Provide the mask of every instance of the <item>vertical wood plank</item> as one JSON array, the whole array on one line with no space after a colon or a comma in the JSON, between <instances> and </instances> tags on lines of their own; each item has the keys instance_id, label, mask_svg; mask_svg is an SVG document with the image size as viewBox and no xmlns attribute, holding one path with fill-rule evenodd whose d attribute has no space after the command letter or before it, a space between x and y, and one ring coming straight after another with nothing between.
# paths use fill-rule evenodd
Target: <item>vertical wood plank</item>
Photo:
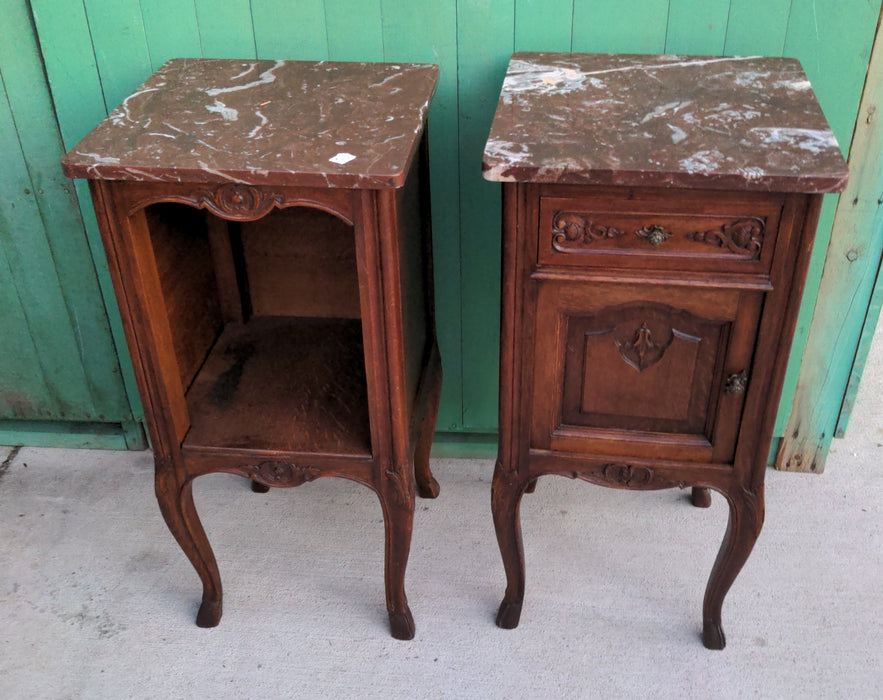
<instances>
[{"instance_id":1,"label":"vertical wood plank","mask_svg":"<svg viewBox=\"0 0 883 700\"><path fill-rule=\"evenodd\" d=\"M191 0L140 0L140 5L144 29L151 62L152 71L156 70L169 59L184 57L200 57L202 53L195 6Z\"/></svg>"},{"instance_id":2,"label":"vertical wood plank","mask_svg":"<svg viewBox=\"0 0 883 700\"><path fill-rule=\"evenodd\" d=\"M52 98L64 148L69 149L92 129L107 113L84 5L81 0L29 0L38 34L44 65L51 89ZM144 417L121 321L88 189L84 181L77 180L75 187L87 238L118 357L124 385L133 416L139 421Z\"/></svg>"},{"instance_id":3,"label":"vertical wood plank","mask_svg":"<svg viewBox=\"0 0 883 700\"><path fill-rule=\"evenodd\" d=\"M486 182L481 175L481 157L508 62L514 47L514 0L458 0L457 9L460 148L461 263L461 282L463 365L463 424L465 431L488 432L496 429L499 374L499 333L501 232L501 198L499 184Z\"/></svg>"},{"instance_id":4,"label":"vertical wood plank","mask_svg":"<svg viewBox=\"0 0 883 700\"><path fill-rule=\"evenodd\" d=\"M33 14L40 40L45 69L48 77L62 138L66 148L70 148L90 131L108 112L103 95L84 5L79 0L30 0Z\"/></svg>"},{"instance_id":5,"label":"vertical wood plank","mask_svg":"<svg viewBox=\"0 0 883 700\"><path fill-rule=\"evenodd\" d=\"M31 190L39 217L20 242L27 247L26 257L45 254L46 250L40 248L42 239L48 248L50 264L54 265L63 305L58 311L59 316L67 315L67 324L72 328L88 391L80 407L80 418L90 419L94 416L112 416L115 421L130 417L119 373L117 358L87 241L85 237L73 185L61 172L58 164L63 151L32 25L24 3L17 0L1 0L7 6L4 14L9 27L13 27L18 39L15 43L0 43L0 67L27 173L32 185Z\"/></svg>"},{"instance_id":6,"label":"vertical wood plank","mask_svg":"<svg viewBox=\"0 0 883 700\"><path fill-rule=\"evenodd\" d=\"M31 337L48 396L53 418L78 418L90 406L90 393L77 343L66 312L64 300L34 194L34 186L29 175L17 135L4 81L0 77L3 99L0 108L0 150L4 155L4 176L0 181L0 196L3 204L0 213L0 245L8 263L9 277L3 280L15 290L22 308L28 333Z\"/></svg>"},{"instance_id":7,"label":"vertical wood plank","mask_svg":"<svg viewBox=\"0 0 883 700\"><path fill-rule=\"evenodd\" d=\"M812 320L792 408L776 463L777 468L798 471L822 472L834 432L868 310L883 253L883 172L880 167L880 156L883 151L883 119L879 116L883 105L883 36L878 32L868 72L849 159L850 182L839 200L814 315Z\"/></svg>"},{"instance_id":8,"label":"vertical wood plank","mask_svg":"<svg viewBox=\"0 0 883 700\"><path fill-rule=\"evenodd\" d=\"M721 55L724 50L730 4L730 0L671 0L669 12L665 48L665 53L699 55Z\"/></svg>"},{"instance_id":9,"label":"vertical wood plank","mask_svg":"<svg viewBox=\"0 0 883 700\"><path fill-rule=\"evenodd\" d=\"M816 3L811 0L793 0L783 55L799 58L844 153L851 141L881 4L879 0L850 4L850 12L845 12L842 5ZM784 435L791 410L791 401L795 396L801 359L805 353L831 353L830 339L820 339L821 345L814 350L807 345L810 325L812 321L837 204L837 197L830 195L825 198L796 332L776 425L776 435ZM833 298L822 303L837 303Z\"/></svg>"},{"instance_id":10,"label":"vertical wood plank","mask_svg":"<svg viewBox=\"0 0 883 700\"><path fill-rule=\"evenodd\" d=\"M573 50L583 52L658 53L664 52L670 0L575 0L573 18Z\"/></svg>"},{"instance_id":11,"label":"vertical wood plank","mask_svg":"<svg viewBox=\"0 0 883 700\"><path fill-rule=\"evenodd\" d=\"M514 47L516 51L570 51L574 8L574 0L515 0L515 34Z\"/></svg>"},{"instance_id":12,"label":"vertical wood plank","mask_svg":"<svg viewBox=\"0 0 883 700\"><path fill-rule=\"evenodd\" d=\"M151 63L138 0L84 0L89 27L106 105L109 110L115 107L152 73Z\"/></svg>"},{"instance_id":13,"label":"vertical wood plank","mask_svg":"<svg viewBox=\"0 0 883 700\"><path fill-rule=\"evenodd\" d=\"M256 57L256 51L250 0L194 0L202 53L204 57L244 59Z\"/></svg>"},{"instance_id":14,"label":"vertical wood plank","mask_svg":"<svg viewBox=\"0 0 883 700\"><path fill-rule=\"evenodd\" d=\"M724 51L725 55L753 55L782 56L786 36L792 0L731 0Z\"/></svg>"},{"instance_id":15,"label":"vertical wood plank","mask_svg":"<svg viewBox=\"0 0 883 700\"><path fill-rule=\"evenodd\" d=\"M329 60L354 61L382 61L384 57L381 0L324 0L327 36L328 54Z\"/></svg>"},{"instance_id":16,"label":"vertical wood plank","mask_svg":"<svg viewBox=\"0 0 883 700\"><path fill-rule=\"evenodd\" d=\"M280 59L323 60L328 58L328 43L323 0L299 0L295 3L288 0L252 0L251 8L257 57L263 59Z\"/></svg>"},{"instance_id":17,"label":"vertical wood plank","mask_svg":"<svg viewBox=\"0 0 883 700\"><path fill-rule=\"evenodd\" d=\"M455 3L426 3L421 0L397 0L384 3L382 8L384 60L389 61L437 63L440 68L439 83L429 111L429 136L433 233L433 258L436 298L436 324L444 375L441 400L437 424L439 431L456 431L462 428L462 378L460 276L457 61L457 19Z\"/></svg>"},{"instance_id":18,"label":"vertical wood plank","mask_svg":"<svg viewBox=\"0 0 883 700\"><path fill-rule=\"evenodd\" d=\"M834 437L841 438L845 436L857 396L859 387L883 306L883 266L879 266L877 271L875 284L865 317L851 370L835 428ZM875 230L883 225L878 223Z\"/></svg>"}]
</instances>

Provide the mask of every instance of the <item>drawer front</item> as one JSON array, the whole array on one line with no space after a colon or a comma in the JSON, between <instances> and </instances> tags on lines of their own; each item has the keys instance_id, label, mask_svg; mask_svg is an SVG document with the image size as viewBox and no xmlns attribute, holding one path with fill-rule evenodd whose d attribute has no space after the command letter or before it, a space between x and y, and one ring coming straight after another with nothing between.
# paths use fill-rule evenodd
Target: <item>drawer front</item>
<instances>
[{"instance_id":1,"label":"drawer front","mask_svg":"<svg viewBox=\"0 0 883 700\"><path fill-rule=\"evenodd\" d=\"M666 195L658 192L613 191L608 192L566 195L553 194L540 196L537 264L585 267L653 268L658 269L766 273L770 270L783 202L779 195L708 192L675 193Z\"/></svg>"},{"instance_id":2,"label":"drawer front","mask_svg":"<svg viewBox=\"0 0 883 700\"><path fill-rule=\"evenodd\" d=\"M746 378L750 366L763 294L758 292L662 285L575 284L554 282L541 285L538 297L532 400L531 447L560 451L723 463L732 461L741 416Z\"/></svg>"}]
</instances>

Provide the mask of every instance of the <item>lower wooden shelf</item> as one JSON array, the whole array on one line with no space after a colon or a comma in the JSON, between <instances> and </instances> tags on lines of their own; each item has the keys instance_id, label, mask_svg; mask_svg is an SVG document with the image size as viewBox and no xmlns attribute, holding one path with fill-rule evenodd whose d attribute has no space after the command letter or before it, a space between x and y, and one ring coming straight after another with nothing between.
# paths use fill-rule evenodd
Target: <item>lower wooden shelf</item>
<instances>
[{"instance_id":1,"label":"lower wooden shelf","mask_svg":"<svg viewBox=\"0 0 883 700\"><path fill-rule=\"evenodd\" d=\"M183 444L184 448L225 448L368 456L372 454L362 331L360 320L292 317L254 317L245 324L227 324L186 393L191 425Z\"/></svg>"}]
</instances>

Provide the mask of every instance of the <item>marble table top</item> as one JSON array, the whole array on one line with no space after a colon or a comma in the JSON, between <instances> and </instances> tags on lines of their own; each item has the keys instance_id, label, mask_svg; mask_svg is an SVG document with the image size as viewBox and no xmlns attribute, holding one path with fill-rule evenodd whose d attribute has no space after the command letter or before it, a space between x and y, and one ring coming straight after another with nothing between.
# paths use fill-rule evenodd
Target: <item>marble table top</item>
<instances>
[{"instance_id":1,"label":"marble table top","mask_svg":"<svg viewBox=\"0 0 883 700\"><path fill-rule=\"evenodd\" d=\"M849 175L845 161L798 60L754 57L710 57L545 53L515 53L510 62L484 153L483 168L487 180L585 184L605 184L796 192L842 191Z\"/></svg>"},{"instance_id":2,"label":"marble table top","mask_svg":"<svg viewBox=\"0 0 883 700\"><path fill-rule=\"evenodd\" d=\"M402 186L422 132L426 113L439 76L435 65L208 59L174 59L165 64L65 156L62 165L67 176L95 179L180 182L224 182L346 188L389 188Z\"/></svg>"}]
</instances>

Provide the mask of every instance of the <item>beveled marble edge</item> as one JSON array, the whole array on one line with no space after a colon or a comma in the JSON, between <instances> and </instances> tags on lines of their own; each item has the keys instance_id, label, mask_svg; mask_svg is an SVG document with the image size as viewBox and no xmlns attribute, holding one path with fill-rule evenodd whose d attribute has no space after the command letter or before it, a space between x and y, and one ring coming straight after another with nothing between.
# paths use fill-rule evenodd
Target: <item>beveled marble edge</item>
<instances>
[{"instance_id":1,"label":"beveled marble edge","mask_svg":"<svg viewBox=\"0 0 883 700\"><path fill-rule=\"evenodd\" d=\"M396 189L404 185L425 126L425 119L424 125L418 132L403 169L397 172L357 175L350 173L323 173L272 171L259 169L225 170L221 171L202 168L148 168L141 166L128 166L122 163L95 163L88 165L67 160L67 155L62 160L62 171L67 177L94 180L141 182L196 183L232 183L260 186L335 188L348 189Z\"/></svg>"},{"instance_id":2,"label":"beveled marble edge","mask_svg":"<svg viewBox=\"0 0 883 700\"><path fill-rule=\"evenodd\" d=\"M685 188L771 192L816 193L838 193L845 190L849 176L848 170L835 174L827 173L823 175L808 173L795 176L767 175L750 177L737 173L693 173L682 171L669 172L640 170L635 171L602 169L588 171L517 166L504 167L497 163L490 163L483 158L482 167L484 179L494 182L521 182L525 183L654 187L665 188Z\"/></svg>"}]
</instances>

